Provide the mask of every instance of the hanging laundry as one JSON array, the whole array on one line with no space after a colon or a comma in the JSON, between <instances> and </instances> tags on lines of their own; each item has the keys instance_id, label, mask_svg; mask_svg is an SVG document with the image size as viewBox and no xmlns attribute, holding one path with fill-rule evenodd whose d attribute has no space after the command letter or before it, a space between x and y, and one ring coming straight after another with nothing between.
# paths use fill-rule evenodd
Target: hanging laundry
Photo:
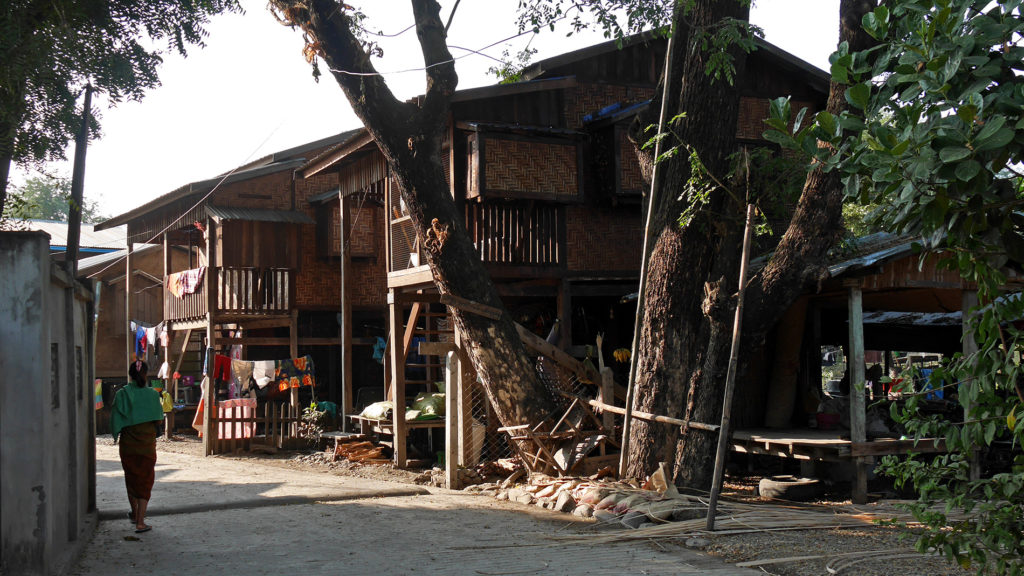
<instances>
[{"instance_id":1,"label":"hanging laundry","mask_svg":"<svg viewBox=\"0 0 1024 576\"><path fill-rule=\"evenodd\" d=\"M146 337L147 347L157 347L158 345L157 332L156 327L150 327L146 329Z\"/></svg>"},{"instance_id":2,"label":"hanging laundry","mask_svg":"<svg viewBox=\"0 0 1024 576\"><path fill-rule=\"evenodd\" d=\"M102 379L95 379L94 386L94 402L95 410L99 410L102 409L104 405L103 400Z\"/></svg>"},{"instance_id":3,"label":"hanging laundry","mask_svg":"<svg viewBox=\"0 0 1024 576\"><path fill-rule=\"evenodd\" d=\"M254 363L250 361L232 359L231 363L232 381L239 396L245 396L248 392L251 386L250 382L253 376L254 368Z\"/></svg>"},{"instance_id":4,"label":"hanging laundry","mask_svg":"<svg viewBox=\"0 0 1024 576\"><path fill-rule=\"evenodd\" d=\"M315 378L313 360L309 355L303 357L278 361L275 376L279 391L284 391L290 388L297 388L301 386L315 386Z\"/></svg>"},{"instance_id":5,"label":"hanging laundry","mask_svg":"<svg viewBox=\"0 0 1024 576\"><path fill-rule=\"evenodd\" d=\"M146 328L139 326L135 332L135 360L142 360L146 358L147 342L147 335Z\"/></svg>"},{"instance_id":6,"label":"hanging laundry","mask_svg":"<svg viewBox=\"0 0 1024 576\"><path fill-rule=\"evenodd\" d=\"M253 364L253 370L252 375L256 382L257 386L261 389L265 388L270 382L274 380L276 369L276 363L273 361L255 361Z\"/></svg>"},{"instance_id":7,"label":"hanging laundry","mask_svg":"<svg viewBox=\"0 0 1024 576\"><path fill-rule=\"evenodd\" d=\"M167 275L166 285L167 289L176 297L180 298L185 294L194 294L201 286L206 267L202 267L171 274Z\"/></svg>"},{"instance_id":8,"label":"hanging laundry","mask_svg":"<svg viewBox=\"0 0 1024 576\"><path fill-rule=\"evenodd\" d=\"M193 420L192 427L198 432L200 439L203 435L203 424L205 412L205 400L206 390L209 385L209 378L205 377L200 385L201 391L200 400L197 407L195 416Z\"/></svg>"},{"instance_id":9,"label":"hanging laundry","mask_svg":"<svg viewBox=\"0 0 1024 576\"><path fill-rule=\"evenodd\" d=\"M214 358L214 367L212 376L214 380L229 381L231 377L231 359L228 357L217 353Z\"/></svg>"},{"instance_id":10,"label":"hanging laundry","mask_svg":"<svg viewBox=\"0 0 1024 576\"><path fill-rule=\"evenodd\" d=\"M160 346L165 348L169 347L169 332L166 327L165 323L161 322L158 326L158 330L160 343Z\"/></svg>"},{"instance_id":11,"label":"hanging laundry","mask_svg":"<svg viewBox=\"0 0 1024 576\"><path fill-rule=\"evenodd\" d=\"M387 343L385 339L381 337L376 337L376 341L373 347L372 358L378 362L378 363L383 364L384 360L384 355L386 348Z\"/></svg>"},{"instance_id":12,"label":"hanging laundry","mask_svg":"<svg viewBox=\"0 0 1024 576\"><path fill-rule=\"evenodd\" d=\"M166 379L170 377L169 372L170 374L170 369L168 361L164 361L161 366L158 372L157 377L161 379Z\"/></svg>"}]
</instances>

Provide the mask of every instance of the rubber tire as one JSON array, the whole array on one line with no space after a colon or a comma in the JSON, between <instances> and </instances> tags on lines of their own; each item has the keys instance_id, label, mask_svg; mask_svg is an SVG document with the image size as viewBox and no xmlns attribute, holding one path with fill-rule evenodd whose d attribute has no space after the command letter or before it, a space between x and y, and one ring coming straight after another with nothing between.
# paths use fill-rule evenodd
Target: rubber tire
<instances>
[{"instance_id":1,"label":"rubber tire","mask_svg":"<svg viewBox=\"0 0 1024 576\"><path fill-rule=\"evenodd\" d=\"M758 495L764 499L775 499L797 501L805 501L812 500L824 492L824 486L818 479L808 478L798 478L791 476L776 476L774 477L761 479L758 486Z\"/></svg>"}]
</instances>

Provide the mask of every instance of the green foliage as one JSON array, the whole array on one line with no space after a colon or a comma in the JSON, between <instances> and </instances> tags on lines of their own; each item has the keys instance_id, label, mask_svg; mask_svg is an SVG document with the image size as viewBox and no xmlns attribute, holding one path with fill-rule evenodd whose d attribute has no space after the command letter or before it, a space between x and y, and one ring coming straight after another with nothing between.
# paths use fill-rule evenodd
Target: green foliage
<instances>
[{"instance_id":1,"label":"green foliage","mask_svg":"<svg viewBox=\"0 0 1024 576\"><path fill-rule=\"evenodd\" d=\"M917 543L919 550L934 549L963 566L1001 574L1024 574L1024 459L1018 452L1024 437L1024 374L1016 357L1023 336L1013 323L1024 316L1024 303L1019 296L1001 296L1007 262L1024 263L1021 162L1024 155L1024 48L1020 44L1024 23L1021 0L895 0L866 16L863 27L881 43L871 50L853 54L842 45L830 58L833 78L849 85L845 97L854 110L837 117L822 111L811 125L789 127L789 101L773 102L766 138L804 152L828 169L841 171L848 199L879 206L877 222L892 231L919 235L924 248L942 250L942 264L978 286L980 300L991 304L974 311L973 329L979 352L955 358L932 377L956 385L956 396L965 414L962 422L921 414L915 396L893 413L915 437L944 438L950 453L930 458L887 458L880 469L919 492L919 500L909 508L925 528ZM969 479L971 454L989 449L996 440L1009 440L1018 454L1010 467L982 480Z\"/></svg>"},{"instance_id":2,"label":"green foliage","mask_svg":"<svg viewBox=\"0 0 1024 576\"><path fill-rule=\"evenodd\" d=\"M62 221L68 220L71 197L71 183L69 179L54 177L35 177L27 180L25 184L13 190L9 202L4 211L6 217L14 219L38 219ZM91 224L107 218L100 214L96 203L85 200L81 210L82 222Z\"/></svg>"},{"instance_id":3,"label":"green foliage","mask_svg":"<svg viewBox=\"0 0 1024 576\"><path fill-rule=\"evenodd\" d=\"M510 55L508 49L503 50L500 66L493 66L488 69L488 73L497 77L501 84L509 84L517 82L522 79L522 72L530 63L533 56L539 51L536 49L526 48L517 53L514 60Z\"/></svg>"},{"instance_id":4,"label":"green foliage","mask_svg":"<svg viewBox=\"0 0 1024 576\"><path fill-rule=\"evenodd\" d=\"M603 31L605 38L614 39L621 42L626 36L649 29L662 34L667 33L666 25L670 22L675 1L669 0L519 0L518 11L518 23L520 31L532 30L536 33L545 28L554 31L557 23L567 19L572 34L595 27Z\"/></svg>"},{"instance_id":5,"label":"green foliage","mask_svg":"<svg viewBox=\"0 0 1024 576\"><path fill-rule=\"evenodd\" d=\"M323 431L323 422L326 416L326 411L320 410L317 403L314 399L309 406L303 409L301 422L298 426L299 437L305 440L309 445L313 445L317 444Z\"/></svg>"},{"instance_id":6,"label":"green foliage","mask_svg":"<svg viewBox=\"0 0 1024 576\"><path fill-rule=\"evenodd\" d=\"M237 0L57 0L46 2L31 0L7 0L0 12L0 159L29 165L64 157L64 150L79 126L80 114L75 101L88 82L114 102L140 99L146 90L159 85L157 69L164 51L153 47L164 43L166 49L185 54L187 45L202 45L209 17L227 11L241 11Z\"/></svg>"}]
</instances>

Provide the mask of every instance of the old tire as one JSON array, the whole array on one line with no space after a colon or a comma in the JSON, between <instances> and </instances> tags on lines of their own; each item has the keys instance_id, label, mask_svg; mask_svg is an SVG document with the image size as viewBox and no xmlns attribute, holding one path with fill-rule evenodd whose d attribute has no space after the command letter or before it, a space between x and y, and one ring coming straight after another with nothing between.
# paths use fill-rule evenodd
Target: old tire
<instances>
[{"instance_id":1,"label":"old tire","mask_svg":"<svg viewBox=\"0 0 1024 576\"><path fill-rule=\"evenodd\" d=\"M819 480L810 478L798 478L791 476L776 476L774 477L761 479L758 486L758 494L761 498L800 501L812 500L824 491L824 486Z\"/></svg>"}]
</instances>

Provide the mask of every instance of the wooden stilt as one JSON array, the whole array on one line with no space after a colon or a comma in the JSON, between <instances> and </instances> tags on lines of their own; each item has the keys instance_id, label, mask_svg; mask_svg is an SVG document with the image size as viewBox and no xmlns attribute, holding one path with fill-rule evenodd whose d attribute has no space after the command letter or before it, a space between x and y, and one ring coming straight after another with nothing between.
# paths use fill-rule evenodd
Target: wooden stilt
<instances>
[{"instance_id":1,"label":"wooden stilt","mask_svg":"<svg viewBox=\"0 0 1024 576\"><path fill-rule=\"evenodd\" d=\"M843 281L849 292L848 308L849 342L850 354L848 360L851 441L855 443L866 442L865 369L865 360L862 297L862 281L858 279ZM872 457L856 457L855 462L855 475L852 493L852 501L856 504L867 503L867 478Z\"/></svg>"}]
</instances>

